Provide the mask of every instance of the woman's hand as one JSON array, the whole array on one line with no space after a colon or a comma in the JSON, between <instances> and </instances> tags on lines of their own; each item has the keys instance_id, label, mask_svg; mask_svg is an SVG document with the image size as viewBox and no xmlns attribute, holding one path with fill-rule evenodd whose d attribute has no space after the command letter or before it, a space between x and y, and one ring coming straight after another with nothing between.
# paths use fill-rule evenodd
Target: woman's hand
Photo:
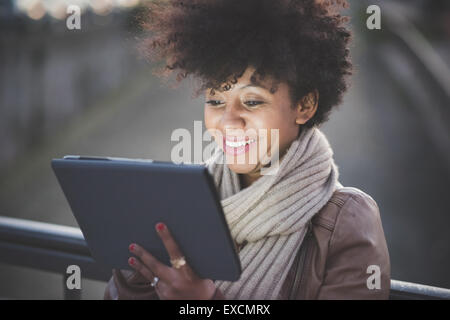
<instances>
[{"instance_id":1,"label":"woman's hand","mask_svg":"<svg viewBox=\"0 0 450 320\"><path fill-rule=\"evenodd\" d=\"M177 269L174 267L169 267L159 261L148 252L140 246L132 243L129 247L130 251L137 256L137 259L131 256L128 261L130 266L151 282L153 281L155 276L159 278L155 288L158 295L161 300L180 299L192 299L196 300L211 299L215 292L216 288L212 280L199 278L187 263L181 266ZM157 233L161 238L171 260L184 257L182 253L167 227L162 223L158 223L156 226Z\"/></svg>"}]
</instances>

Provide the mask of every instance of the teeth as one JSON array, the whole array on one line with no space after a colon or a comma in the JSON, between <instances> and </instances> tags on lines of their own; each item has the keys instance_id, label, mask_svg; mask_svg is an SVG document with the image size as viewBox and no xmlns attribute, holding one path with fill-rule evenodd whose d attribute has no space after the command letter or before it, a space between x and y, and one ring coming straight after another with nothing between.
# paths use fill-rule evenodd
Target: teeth
<instances>
[{"instance_id":1,"label":"teeth","mask_svg":"<svg viewBox=\"0 0 450 320\"><path fill-rule=\"evenodd\" d=\"M237 147L241 147L247 144L249 144L254 142L257 140L252 139L247 141L243 141L235 142L226 140L226 145L230 147L236 148Z\"/></svg>"}]
</instances>

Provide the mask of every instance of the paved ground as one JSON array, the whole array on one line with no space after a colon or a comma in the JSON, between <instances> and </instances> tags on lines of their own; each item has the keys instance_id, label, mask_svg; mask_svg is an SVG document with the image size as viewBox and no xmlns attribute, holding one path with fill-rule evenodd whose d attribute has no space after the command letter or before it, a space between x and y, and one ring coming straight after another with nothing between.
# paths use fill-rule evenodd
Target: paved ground
<instances>
[{"instance_id":1,"label":"paved ground","mask_svg":"<svg viewBox=\"0 0 450 320\"><path fill-rule=\"evenodd\" d=\"M393 279L450 287L450 278L446 273L450 265L449 245L450 235L446 232L449 224L450 205L447 200L450 176L421 126L420 118L414 114L386 77L381 67L362 53L365 59L358 58L358 73L353 80L353 85L343 104L323 128L335 151L335 158L341 173L341 181L344 185L357 187L370 194L379 204L391 256ZM127 88L113 94L86 113L75 119L54 138L35 148L0 181L0 215L11 216L74 226L76 223L51 171L49 163L50 159L68 154L88 154L146 158L169 160L171 146L170 135L173 129L182 127L193 130L193 120L201 120L203 116L201 99L192 100L189 88L185 85L176 91L160 85L158 81L145 74L136 77ZM62 285L60 276L26 269L0 265L0 297L31 298L62 298ZM83 298L101 299L105 283L90 281L83 281Z\"/></svg>"}]
</instances>

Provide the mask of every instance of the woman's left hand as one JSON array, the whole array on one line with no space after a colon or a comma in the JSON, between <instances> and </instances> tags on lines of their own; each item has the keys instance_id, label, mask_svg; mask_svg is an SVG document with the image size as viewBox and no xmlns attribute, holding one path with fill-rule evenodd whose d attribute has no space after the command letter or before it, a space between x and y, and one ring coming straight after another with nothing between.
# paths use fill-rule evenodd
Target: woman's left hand
<instances>
[{"instance_id":1,"label":"woman's left hand","mask_svg":"<svg viewBox=\"0 0 450 320\"><path fill-rule=\"evenodd\" d=\"M130 257L128 261L130 266L151 282L158 276L159 280L155 286L156 292L161 300L168 300L175 299L179 300L186 299L192 299L199 300L212 298L216 289L214 282L210 279L205 279L199 278L187 263L181 266L177 270L174 266L170 267L160 262L147 251L136 243L129 246L130 251L138 258ZM182 253L167 227L162 223L157 223L156 228L158 234L162 240L171 260L178 259L184 257Z\"/></svg>"}]
</instances>

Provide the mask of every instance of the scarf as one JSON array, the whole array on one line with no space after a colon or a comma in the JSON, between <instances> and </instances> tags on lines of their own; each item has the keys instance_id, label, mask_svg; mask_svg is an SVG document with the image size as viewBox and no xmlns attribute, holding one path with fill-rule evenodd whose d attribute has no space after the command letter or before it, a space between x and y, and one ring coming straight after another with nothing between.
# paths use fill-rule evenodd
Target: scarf
<instances>
[{"instance_id":1,"label":"scarf","mask_svg":"<svg viewBox=\"0 0 450 320\"><path fill-rule=\"evenodd\" d=\"M262 175L247 188L241 189L238 175L229 169L224 158L223 150L219 149L205 163L213 178L220 197L224 213L233 239L238 246L245 244L239 253L242 270L241 278L235 282L215 280L215 283L227 299L282 299L279 295L284 281L305 236L308 222L328 201L336 189L343 186L338 182L338 169L333 160L333 152L326 137L317 127L302 129L297 139L293 141L280 161L278 169L271 175Z\"/></svg>"}]
</instances>

